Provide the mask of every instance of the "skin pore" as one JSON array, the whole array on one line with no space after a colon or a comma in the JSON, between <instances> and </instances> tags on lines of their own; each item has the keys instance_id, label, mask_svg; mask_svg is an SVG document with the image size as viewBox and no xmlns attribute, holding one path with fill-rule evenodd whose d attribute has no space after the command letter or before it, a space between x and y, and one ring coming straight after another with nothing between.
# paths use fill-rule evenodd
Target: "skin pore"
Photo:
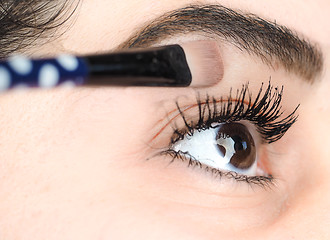
<instances>
[{"instance_id":1,"label":"skin pore","mask_svg":"<svg viewBox=\"0 0 330 240\"><path fill-rule=\"evenodd\" d=\"M313 83L302 80L305 77L274 62L267 63L254 54L250 54L225 40L215 36L194 32L167 37L158 42L165 44L212 38L219 43L224 65L224 78L217 86L204 89L122 88L91 88L21 91L4 94L0 97L0 157L0 239L214 239L329 239L330 173L329 151L330 137L328 93L330 89L329 77L330 31L328 27L330 5L326 0L308 1L239 1L193 1L189 0L177 1L128 0L122 1L87 0L81 1L76 11L58 30L58 34L41 45L23 49L31 56L48 56L64 53L83 54L113 51L148 23L171 11L195 4L201 5L218 4L245 14L252 14L290 29L321 51L319 73L312 77ZM173 127L184 128L184 122L178 117L168 125L168 114L177 112L176 101L182 106L196 105L196 96L228 97L231 89L235 92L242 89L243 84L249 83L249 90L255 98L263 82L267 87L269 80L274 87L284 87L282 108L286 117L300 104L297 121L279 141L261 146L257 151L276 180L268 186L254 185L228 178L220 178L197 167L187 167L187 162L175 160L170 164L172 157L155 154L169 145L173 132ZM197 108L193 108L187 113L193 121L198 114ZM153 137L165 126L158 137Z\"/></svg>"}]
</instances>

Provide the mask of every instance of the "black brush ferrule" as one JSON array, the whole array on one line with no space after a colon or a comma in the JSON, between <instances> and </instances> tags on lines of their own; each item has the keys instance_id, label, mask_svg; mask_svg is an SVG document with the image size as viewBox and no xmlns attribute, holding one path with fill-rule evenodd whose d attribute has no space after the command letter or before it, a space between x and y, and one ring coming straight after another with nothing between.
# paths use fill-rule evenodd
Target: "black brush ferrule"
<instances>
[{"instance_id":1,"label":"black brush ferrule","mask_svg":"<svg viewBox=\"0 0 330 240\"><path fill-rule=\"evenodd\" d=\"M85 84L90 85L108 85L131 86L173 86L182 87L190 85L192 78L191 72L189 68L183 48L179 45L170 45L166 46L147 49L134 49L124 52L105 55L90 56L85 58L89 68L89 77Z\"/></svg>"}]
</instances>

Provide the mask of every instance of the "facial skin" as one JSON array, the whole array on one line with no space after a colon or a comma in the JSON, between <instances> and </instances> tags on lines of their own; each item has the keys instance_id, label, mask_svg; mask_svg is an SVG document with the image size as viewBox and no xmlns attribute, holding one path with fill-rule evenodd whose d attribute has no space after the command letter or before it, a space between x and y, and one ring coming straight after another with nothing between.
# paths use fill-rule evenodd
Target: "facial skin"
<instances>
[{"instance_id":1,"label":"facial skin","mask_svg":"<svg viewBox=\"0 0 330 240\"><path fill-rule=\"evenodd\" d=\"M328 27L330 6L328 1L260 1L198 1L199 4L218 4L245 13L253 13L264 19L287 27L318 46L324 56L323 72L313 78L314 84L309 83L296 73L286 71L283 67L270 65L230 44L218 39L224 63L224 79L215 86L204 89L125 88L117 87L44 90L3 94L0 98L0 190L0 239L216 239L329 239L330 212L330 152L329 97L330 85L329 81L330 31ZM248 82L251 93L255 96L263 83L267 85L271 76L272 86L284 86L282 105L286 117L300 104L297 121L279 141L258 149L275 179L274 184L269 187L262 187L226 178L219 178L201 169L187 166L187 162L176 160L171 163L172 157L155 155L160 149L168 147L173 131L170 124L153 140L154 136L168 123L167 114L176 110L176 99L182 106L196 104L196 93L218 97L227 97L231 88L235 91ZM191 1L155 1L147 0L117 1L91 0L82 2L72 18L63 26L64 34L39 48L29 49L29 53L36 56L64 53L86 54L114 50L146 23L168 12L197 2ZM208 35L190 34L164 39L164 43L184 42L196 38L208 38ZM177 126L183 128L182 120L176 119ZM199 114L196 108L191 110L191 116Z\"/></svg>"}]
</instances>

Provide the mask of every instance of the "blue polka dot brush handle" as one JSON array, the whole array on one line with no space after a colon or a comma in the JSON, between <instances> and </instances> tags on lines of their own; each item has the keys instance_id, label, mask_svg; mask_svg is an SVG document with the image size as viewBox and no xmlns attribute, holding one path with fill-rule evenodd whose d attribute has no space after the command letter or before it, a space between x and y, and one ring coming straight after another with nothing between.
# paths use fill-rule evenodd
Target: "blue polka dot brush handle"
<instances>
[{"instance_id":1,"label":"blue polka dot brush handle","mask_svg":"<svg viewBox=\"0 0 330 240\"><path fill-rule=\"evenodd\" d=\"M15 88L28 87L51 88L65 84L91 86L150 86L181 87L190 85L192 77L188 64L186 60L185 53L181 46L177 45L166 46L141 50L133 50L107 54L99 55L93 55L81 57L77 57L69 55L64 55L51 59L31 59L21 56L12 57L5 61L0 62L0 91L4 91Z\"/></svg>"},{"instance_id":2,"label":"blue polka dot brush handle","mask_svg":"<svg viewBox=\"0 0 330 240\"><path fill-rule=\"evenodd\" d=\"M62 85L62 84L79 85L83 84L88 74L88 67L85 61L81 58L68 55L63 55L53 59L32 60L22 56L17 56L9 58L7 61L0 62L0 91L4 91L15 88L22 87L31 87L50 88Z\"/></svg>"}]
</instances>

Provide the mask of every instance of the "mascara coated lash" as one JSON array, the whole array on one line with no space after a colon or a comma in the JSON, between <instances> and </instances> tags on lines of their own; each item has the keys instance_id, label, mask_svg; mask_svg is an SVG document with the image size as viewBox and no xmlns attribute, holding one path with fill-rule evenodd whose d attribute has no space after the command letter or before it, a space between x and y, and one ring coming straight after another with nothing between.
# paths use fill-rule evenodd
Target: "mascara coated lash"
<instances>
[{"instance_id":1,"label":"mascara coated lash","mask_svg":"<svg viewBox=\"0 0 330 240\"><path fill-rule=\"evenodd\" d=\"M181 108L178 102L176 102L177 109L185 124L184 129L175 129L171 141L172 144L181 139L187 134L192 136L194 131L212 128L212 124L217 123L227 123L245 120L249 121L255 125L258 131L265 142L270 143L275 142L280 139L297 120L298 116L296 114L299 104L291 114L281 119L284 114L281 104L284 86L280 88L275 88L269 83L264 93L263 92L263 83L254 101L251 93L249 91L248 84L243 85L241 90L237 90L235 97L232 97L232 89L230 92L229 96L226 100L222 97L218 100L214 97L207 96L205 102L203 102L198 95L197 100L198 112L199 116L197 122L189 121L187 120L184 112Z\"/></svg>"}]
</instances>

